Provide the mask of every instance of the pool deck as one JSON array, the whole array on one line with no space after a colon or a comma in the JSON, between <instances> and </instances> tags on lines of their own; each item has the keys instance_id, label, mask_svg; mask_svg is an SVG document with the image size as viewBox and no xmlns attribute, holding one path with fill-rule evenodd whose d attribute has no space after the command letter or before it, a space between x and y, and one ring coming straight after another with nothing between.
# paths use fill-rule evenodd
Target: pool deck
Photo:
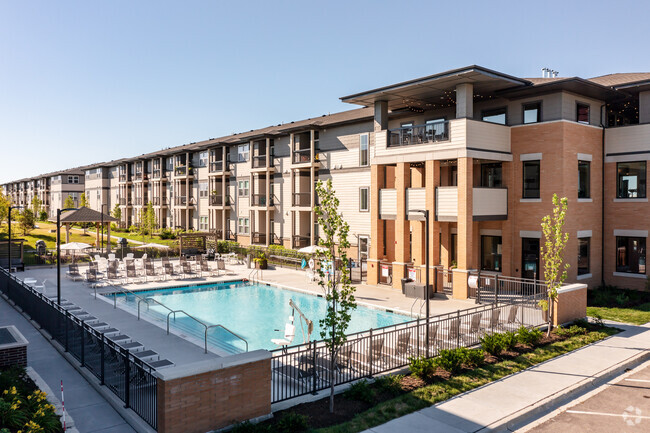
<instances>
[{"instance_id":1,"label":"pool deck","mask_svg":"<svg viewBox=\"0 0 650 433\"><path fill-rule=\"evenodd\" d=\"M97 288L97 298L95 298L95 290L88 285L79 281L75 282L65 277L66 267L62 267L61 287L62 297L82 308L90 314L143 344L148 349L153 350L159 354L161 359L168 359L178 366L191 364L209 359L219 358L219 354L210 350L206 355L203 349L203 342L183 335L166 334L163 323L154 324L146 320L138 320L135 315L121 308L119 302L117 310L113 306L113 302L99 295L103 293L111 293L120 290L112 286ZM419 300L413 308L414 300L406 297L400 291L387 287L356 284L356 298L358 303L373 308L409 314L412 308L416 315L422 304ZM250 277L251 270L242 265L228 265L229 274L218 277L209 277L180 280L150 282L124 285L124 288L134 292L168 287L183 286L239 280ZM258 281L295 290L316 294L323 294L322 288L316 283L309 283L304 272L300 270L280 268L262 271ZM45 293L49 296L56 294L56 267L41 267L28 269L23 273L15 274L20 278L35 278L40 283L43 279L47 280ZM474 307L476 304L471 300L453 300L436 296L430 303L431 316ZM80 265L82 274L85 269Z\"/></svg>"}]
</instances>

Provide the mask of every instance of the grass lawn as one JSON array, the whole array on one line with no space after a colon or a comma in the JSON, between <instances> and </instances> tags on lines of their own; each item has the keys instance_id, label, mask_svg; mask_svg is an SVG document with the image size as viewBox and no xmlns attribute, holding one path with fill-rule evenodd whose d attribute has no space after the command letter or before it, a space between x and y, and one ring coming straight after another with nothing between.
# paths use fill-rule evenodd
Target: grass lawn
<instances>
[{"instance_id":1,"label":"grass lawn","mask_svg":"<svg viewBox=\"0 0 650 433\"><path fill-rule=\"evenodd\" d=\"M587 307L587 316L596 317L598 316L604 319L625 323L640 325L650 322L650 303L646 303L627 308L611 307Z\"/></svg>"},{"instance_id":2,"label":"grass lawn","mask_svg":"<svg viewBox=\"0 0 650 433\"><path fill-rule=\"evenodd\" d=\"M47 248L56 248L56 232L50 232L56 229L56 224L44 222L36 222L38 228L33 230L27 235L23 235L21 230L19 230L17 225L12 225L12 239L19 238L25 239L25 250L35 250L35 244L37 240L44 240L46 244ZM70 242L81 242L94 245L95 241L95 233L94 228L89 230L85 236L82 231L70 230ZM5 224L0 231L0 240L6 240L8 236L7 226ZM61 228L61 242L65 244L65 228Z\"/></svg>"},{"instance_id":3,"label":"grass lawn","mask_svg":"<svg viewBox=\"0 0 650 433\"><path fill-rule=\"evenodd\" d=\"M150 243L155 243L165 245L172 247L178 247L179 243L179 240L161 239L158 235L146 236L143 241L143 237L141 235L127 232L119 232L111 231L111 236L123 237L129 240L133 240L141 242Z\"/></svg>"}]
</instances>

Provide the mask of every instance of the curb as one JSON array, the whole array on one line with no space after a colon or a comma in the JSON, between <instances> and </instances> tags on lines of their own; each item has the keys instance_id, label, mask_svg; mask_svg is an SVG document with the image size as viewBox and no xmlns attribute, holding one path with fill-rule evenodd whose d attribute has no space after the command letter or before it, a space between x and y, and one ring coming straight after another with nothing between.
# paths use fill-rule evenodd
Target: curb
<instances>
[{"instance_id":1,"label":"curb","mask_svg":"<svg viewBox=\"0 0 650 433\"><path fill-rule=\"evenodd\" d=\"M551 395L492 424L485 426L476 432L486 432L490 431L499 432L511 432L523 427L535 418L539 418L551 412L577 398L609 382L614 378L639 365L650 359L650 350L646 349L613 366L601 371L596 375L586 378L575 384Z\"/></svg>"}]
</instances>

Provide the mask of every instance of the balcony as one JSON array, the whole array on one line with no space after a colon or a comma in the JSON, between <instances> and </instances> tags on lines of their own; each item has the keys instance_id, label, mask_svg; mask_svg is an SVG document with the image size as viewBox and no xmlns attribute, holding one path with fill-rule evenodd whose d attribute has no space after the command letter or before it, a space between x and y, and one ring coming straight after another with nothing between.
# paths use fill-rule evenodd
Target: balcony
<instances>
[{"instance_id":1,"label":"balcony","mask_svg":"<svg viewBox=\"0 0 650 433\"><path fill-rule=\"evenodd\" d=\"M266 244L266 237L267 237L265 233L257 232L253 232L251 235L251 243L254 244Z\"/></svg>"},{"instance_id":2,"label":"balcony","mask_svg":"<svg viewBox=\"0 0 650 433\"><path fill-rule=\"evenodd\" d=\"M193 176L193 167L181 166L177 166L174 170L174 176L177 177Z\"/></svg>"},{"instance_id":3,"label":"balcony","mask_svg":"<svg viewBox=\"0 0 650 433\"><path fill-rule=\"evenodd\" d=\"M127 175L125 174L120 174L119 177L119 182L126 182L127 180Z\"/></svg>"},{"instance_id":4,"label":"balcony","mask_svg":"<svg viewBox=\"0 0 650 433\"><path fill-rule=\"evenodd\" d=\"M186 206L188 202L187 197L188 196L179 196L175 197L175 205L178 206Z\"/></svg>"},{"instance_id":5,"label":"balcony","mask_svg":"<svg viewBox=\"0 0 650 433\"><path fill-rule=\"evenodd\" d=\"M397 214L397 194L396 189L380 189L379 194L379 219L395 219Z\"/></svg>"},{"instance_id":6,"label":"balcony","mask_svg":"<svg viewBox=\"0 0 650 433\"><path fill-rule=\"evenodd\" d=\"M313 162L311 160L311 151L310 147L305 149L295 150L293 152L292 163L295 164L301 164Z\"/></svg>"},{"instance_id":7,"label":"balcony","mask_svg":"<svg viewBox=\"0 0 650 433\"><path fill-rule=\"evenodd\" d=\"M226 196L214 194L210 196L209 201L210 206L231 206L232 202L231 196Z\"/></svg>"},{"instance_id":8,"label":"balcony","mask_svg":"<svg viewBox=\"0 0 650 433\"><path fill-rule=\"evenodd\" d=\"M255 168L266 168L267 166L267 156L265 155L256 155L258 156L253 156L252 161L252 167Z\"/></svg>"},{"instance_id":9,"label":"balcony","mask_svg":"<svg viewBox=\"0 0 650 433\"><path fill-rule=\"evenodd\" d=\"M218 160L220 161L214 161L210 163L209 168L210 173L214 173L229 172L230 170L230 161L226 159L225 165L223 160Z\"/></svg>"},{"instance_id":10,"label":"balcony","mask_svg":"<svg viewBox=\"0 0 650 433\"><path fill-rule=\"evenodd\" d=\"M403 146L448 141L450 136L449 131L449 121L443 121L429 124L392 129L388 131L388 147Z\"/></svg>"},{"instance_id":11,"label":"balcony","mask_svg":"<svg viewBox=\"0 0 650 433\"><path fill-rule=\"evenodd\" d=\"M274 206L274 198L273 196L269 197L265 194L252 194L251 197L251 206L264 207L270 206ZM267 196L268 198L268 205L267 202Z\"/></svg>"},{"instance_id":12,"label":"balcony","mask_svg":"<svg viewBox=\"0 0 650 433\"><path fill-rule=\"evenodd\" d=\"M134 204L137 206L142 206L143 204L143 199L140 197L136 197L134 200Z\"/></svg>"},{"instance_id":13,"label":"balcony","mask_svg":"<svg viewBox=\"0 0 650 433\"><path fill-rule=\"evenodd\" d=\"M309 192L304 192L300 193L293 193L292 204L293 206L298 207L311 207L311 193Z\"/></svg>"},{"instance_id":14,"label":"balcony","mask_svg":"<svg viewBox=\"0 0 650 433\"><path fill-rule=\"evenodd\" d=\"M154 206L167 206L167 197L154 197L152 201Z\"/></svg>"},{"instance_id":15,"label":"balcony","mask_svg":"<svg viewBox=\"0 0 650 433\"><path fill-rule=\"evenodd\" d=\"M159 179L164 178L166 177L166 173L164 170L158 169L154 169L152 172L152 179Z\"/></svg>"},{"instance_id":16,"label":"balcony","mask_svg":"<svg viewBox=\"0 0 650 433\"><path fill-rule=\"evenodd\" d=\"M473 221L506 220L508 213L508 192L507 188L499 188L473 187L472 196ZM453 186L451 187L440 187L436 188L436 221L458 221L458 194L457 187Z\"/></svg>"},{"instance_id":17,"label":"balcony","mask_svg":"<svg viewBox=\"0 0 650 433\"><path fill-rule=\"evenodd\" d=\"M120 198L119 200L119 204L122 206L131 206L132 204L132 200L129 198Z\"/></svg>"},{"instance_id":18,"label":"balcony","mask_svg":"<svg viewBox=\"0 0 650 433\"><path fill-rule=\"evenodd\" d=\"M293 244L293 248L301 248L306 247L310 245L310 236L294 235L292 237Z\"/></svg>"},{"instance_id":19,"label":"balcony","mask_svg":"<svg viewBox=\"0 0 650 433\"><path fill-rule=\"evenodd\" d=\"M605 146L606 158L605 162L624 162L632 160L640 160L635 158L631 159L633 155L644 155L647 150L648 146L648 137L650 137L650 124L637 124L605 129ZM642 160L646 160L646 156L643 156Z\"/></svg>"}]
</instances>

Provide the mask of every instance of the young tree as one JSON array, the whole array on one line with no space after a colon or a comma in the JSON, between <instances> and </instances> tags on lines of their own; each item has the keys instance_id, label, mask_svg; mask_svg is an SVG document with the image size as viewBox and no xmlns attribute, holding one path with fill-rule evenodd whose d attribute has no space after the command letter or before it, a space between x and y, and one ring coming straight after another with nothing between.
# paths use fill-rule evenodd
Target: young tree
<instances>
[{"instance_id":1,"label":"young tree","mask_svg":"<svg viewBox=\"0 0 650 433\"><path fill-rule=\"evenodd\" d=\"M118 220L119 221L121 221L121 209L119 203L116 203L112 211L112 216Z\"/></svg>"},{"instance_id":2,"label":"young tree","mask_svg":"<svg viewBox=\"0 0 650 433\"><path fill-rule=\"evenodd\" d=\"M72 196L68 195L65 200L64 203L63 207L66 208L73 208L75 207L74 198L73 200Z\"/></svg>"},{"instance_id":3,"label":"young tree","mask_svg":"<svg viewBox=\"0 0 650 433\"><path fill-rule=\"evenodd\" d=\"M320 278L319 284L326 294L327 308L325 317L319 321L322 330L321 335L330 354L330 412L334 413L334 374L338 352L346 340L346 331L351 319L351 311L357 307L354 295L355 287L351 285L349 270L347 266L347 250L350 246L348 239L349 226L338 209L339 201L332 186L332 182L330 178L326 184L319 180L315 188L320 204L315 209L322 235L319 239L319 245L325 248L317 254L321 265L318 271ZM341 264L337 270L337 262Z\"/></svg>"},{"instance_id":4,"label":"young tree","mask_svg":"<svg viewBox=\"0 0 650 433\"><path fill-rule=\"evenodd\" d=\"M42 208L42 202L37 195L34 195L31 202L32 208L32 209L34 216L40 216Z\"/></svg>"},{"instance_id":5,"label":"young tree","mask_svg":"<svg viewBox=\"0 0 650 433\"><path fill-rule=\"evenodd\" d=\"M85 193L85 192L80 195L80 207L88 207L89 205L87 197Z\"/></svg>"},{"instance_id":6,"label":"young tree","mask_svg":"<svg viewBox=\"0 0 650 433\"><path fill-rule=\"evenodd\" d=\"M32 230L35 228L35 218L34 214L31 209L27 208L18 216L19 227L23 231L23 235L27 235Z\"/></svg>"},{"instance_id":7,"label":"young tree","mask_svg":"<svg viewBox=\"0 0 650 433\"><path fill-rule=\"evenodd\" d=\"M153 233L156 229L158 225L156 214L151 201L150 200L147 204L144 221L150 234L153 235Z\"/></svg>"},{"instance_id":8,"label":"young tree","mask_svg":"<svg viewBox=\"0 0 650 433\"><path fill-rule=\"evenodd\" d=\"M566 279L569 266L563 259L563 253L569 238L569 234L563 232L568 204L567 197L559 198L555 193L552 200L554 206L552 215L548 215L543 217L541 225L544 238L544 245L541 246L540 251L544 268L544 278L548 288L548 299L540 301L540 305L547 314L548 320L547 335L550 335L553 324L553 314L554 306L558 296L558 290Z\"/></svg>"},{"instance_id":9,"label":"young tree","mask_svg":"<svg viewBox=\"0 0 650 433\"><path fill-rule=\"evenodd\" d=\"M11 201L9 197L5 195L0 192L0 225L2 225L2 223L8 219L8 211L10 204L11 206Z\"/></svg>"}]
</instances>

